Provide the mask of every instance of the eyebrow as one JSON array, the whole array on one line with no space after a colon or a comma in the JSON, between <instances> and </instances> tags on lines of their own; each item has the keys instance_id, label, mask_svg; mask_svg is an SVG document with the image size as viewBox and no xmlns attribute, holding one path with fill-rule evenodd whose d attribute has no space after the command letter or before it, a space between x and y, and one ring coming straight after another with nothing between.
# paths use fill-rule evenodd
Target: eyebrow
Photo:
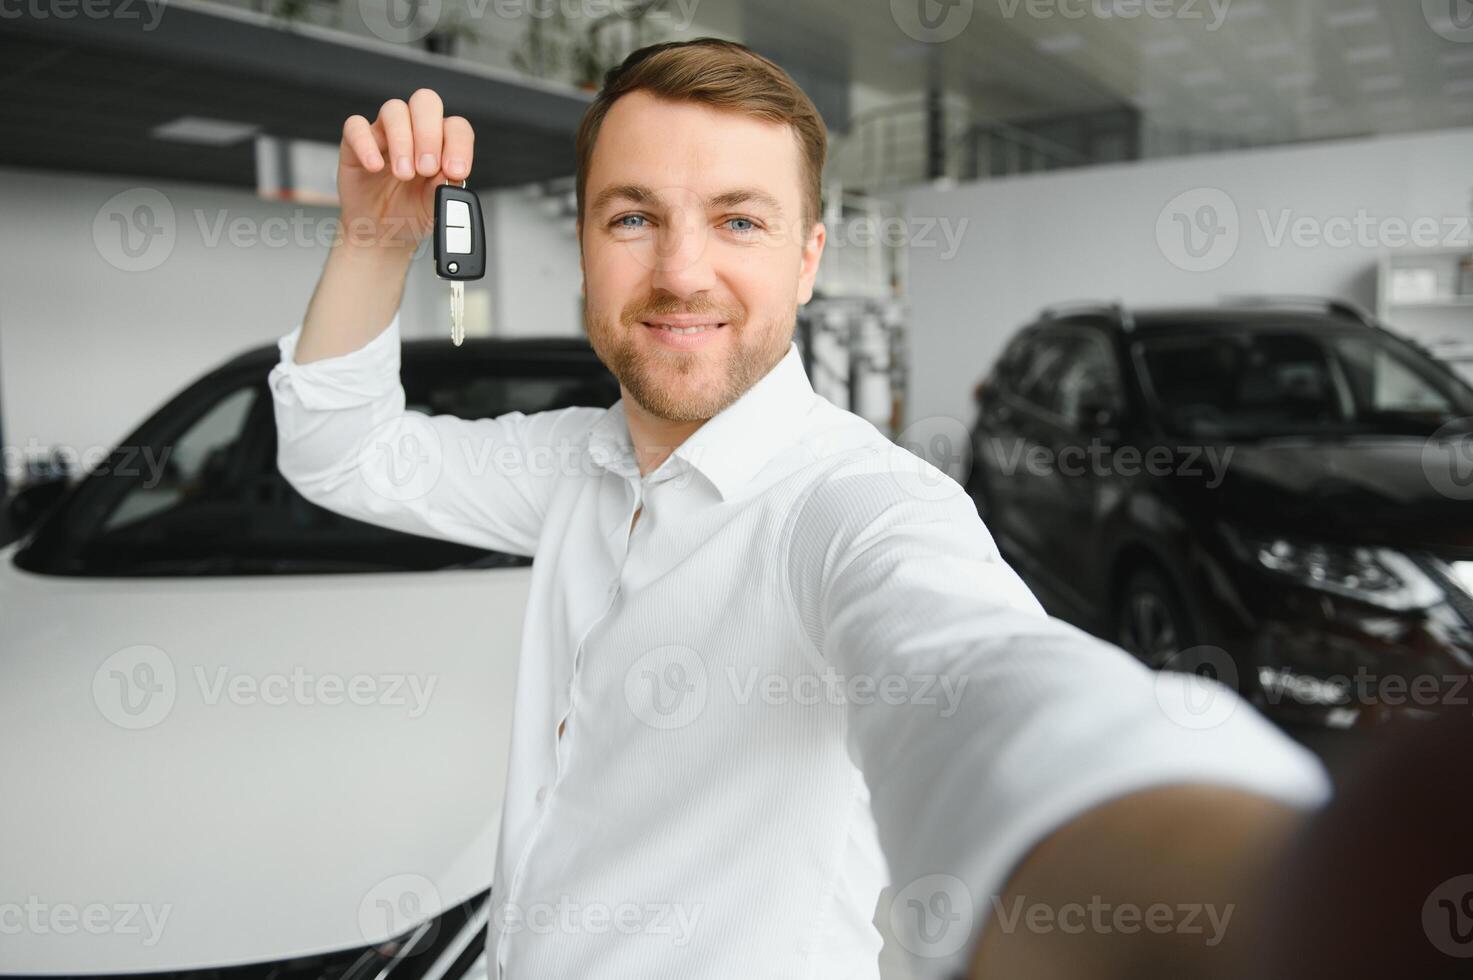
<instances>
[{"instance_id":1,"label":"eyebrow","mask_svg":"<svg viewBox=\"0 0 1473 980\"><path fill-rule=\"evenodd\" d=\"M745 204L754 204L767 208L781 216L783 210L779 201L767 192L754 188L738 188L708 197L705 202L707 209L729 208ZM644 185L632 184L610 186L598 194L589 210L595 213L618 201L640 204L656 200L660 197L654 190Z\"/></svg>"}]
</instances>

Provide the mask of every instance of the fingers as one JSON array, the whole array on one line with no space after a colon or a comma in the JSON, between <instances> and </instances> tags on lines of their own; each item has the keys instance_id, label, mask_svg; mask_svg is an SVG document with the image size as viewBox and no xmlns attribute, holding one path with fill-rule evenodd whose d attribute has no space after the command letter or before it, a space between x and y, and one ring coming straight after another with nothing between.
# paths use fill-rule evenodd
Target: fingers
<instances>
[{"instance_id":1,"label":"fingers","mask_svg":"<svg viewBox=\"0 0 1473 980\"><path fill-rule=\"evenodd\" d=\"M414 162L419 176L432 177L439 173L443 134L443 103L437 93L427 88L419 88L411 96L407 107L412 121Z\"/></svg>"},{"instance_id":2,"label":"fingers","mask_svg":"<svg viewBox=\"0 0 1473 980\"><path fill-rule=\"evenodd\" d=\"M355 114L345 121L343 131L343 145L362 167L372 172L376 172L384 166L384 160L371 125L363 115Z\"/></svg>"},{"instance_id":3,"label":"fingers","mask_svg":"<svg viewBox=\"0 0 1473 980\"><path fill-rule=\"evenodd\" d=\"M370 126L362 116L352 116L344 124L344 143L367 169L376 172L383 166L386 157L394 175L402 180L435 176L441 173L452 179L465 179L472 167L474 135L468 120L459 116L445 118L443 101L433 89L420 88L413 93L407 102L401 99L389 99L380 108L377 120Z\"/></svg>"},{"instance_id":4,"label":"fingers","mask_svg":"<svg viewBox=\"0 0 1473 980\"><path fill-rule=\"evenodd\" d=\"M389 161L395 176L403 180L413 179L414 173L413 156L414 142L408 105L402 99L393 99L384 103L379 112L376 124L383 132Z\"/></svg>"},{"instance_id":5,"label":"fingers","mask_svg":"<svg viewBox=\"0 0 1473 980\"><path fill-rule=\"evenodd\" d=\"M443 170L448 178L456 180L465 179L469 174L473 158L474 133L470 123L462 116L450 116L443 119Z\"/></svg>"}]
</instances>

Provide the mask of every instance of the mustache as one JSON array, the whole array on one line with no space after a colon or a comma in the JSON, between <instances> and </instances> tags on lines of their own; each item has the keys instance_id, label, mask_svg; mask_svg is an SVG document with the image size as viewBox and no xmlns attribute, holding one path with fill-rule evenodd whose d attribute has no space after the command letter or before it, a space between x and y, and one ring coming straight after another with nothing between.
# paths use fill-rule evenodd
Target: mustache
<instances>
[{"instance_id":1,"label":"mustache","mask_svg":"<svg viewBox=\"0 0 1473 980\"><path fill-rule=\"evenodd\" d=\"M684 314L700 316L711 316L725 323L738 324L744 321L746 311L738 306L731 306L706 299L682 301L672 295L650 297L625 307L621 314L620 321L624 326L631 326L654 317Z\"/></svg>"}]
</instances>

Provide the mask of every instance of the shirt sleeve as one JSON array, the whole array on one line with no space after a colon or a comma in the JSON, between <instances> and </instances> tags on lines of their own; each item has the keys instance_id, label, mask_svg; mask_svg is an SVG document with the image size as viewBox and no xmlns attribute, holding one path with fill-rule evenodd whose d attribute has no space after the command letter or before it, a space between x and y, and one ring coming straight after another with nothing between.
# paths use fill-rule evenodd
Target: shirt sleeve
<instances>
[{"instance_id":1,"label":"shirt sleeve","mask_svg":"<svg viewBox=\"0 0 1473 980\"><path fill-rule=\"evenodd\" d=\"M1077 816L1113 798L1166 783L1210 783L1263 794L1304 810L1320 806L1331 796L1327 773L1312 753L1285 736L1228 686L1191 674L1153 672L1122 650L1049 615L1003 559L965 491L934 467L897 446L836 467L808 496L792 526L787 573L804 627L827 663L849 680L849 751L865 777L893 888L890 925L920 978L960 977L1013 868L1033 846Z\"/></svg>"},{"instance_id":2,"label":"shirt sleeve","mask_svg":"<svg viewBox=\"0 0 1473 980\"><path fill-rule=\"evenodd\" d=\"M472 420L407 410L400 374L401 332L397 312L387 327L364 346L346 354L299 364L293 360L302 325L277 340L281 358L268 375L278 435L277 466L287 481L308 500L334 512L386 528L524 556L534 555L555 477L576 463L580 435L605 410L577 407L530 414L512 412L493 418Z\"/></svg>"}]
</instances>

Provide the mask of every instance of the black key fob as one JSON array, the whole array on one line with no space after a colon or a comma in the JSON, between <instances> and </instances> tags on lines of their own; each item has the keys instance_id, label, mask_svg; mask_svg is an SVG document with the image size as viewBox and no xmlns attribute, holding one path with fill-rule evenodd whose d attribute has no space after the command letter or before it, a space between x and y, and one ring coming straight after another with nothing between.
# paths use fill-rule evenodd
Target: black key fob
<instances>
[{"instance_id":1,"label":"black key fob","mask_svg":"<svg viewBox=\"0 0 1473 980\"><path fill-rule=\"evenodd\" d=\"M479 280L484 277L486 260L485 236L480 202L476 194L465 187L442 183L436 186L435 203L434 255L437 276L443 279L457 281Z\"/></svg>"}]
</instances>

